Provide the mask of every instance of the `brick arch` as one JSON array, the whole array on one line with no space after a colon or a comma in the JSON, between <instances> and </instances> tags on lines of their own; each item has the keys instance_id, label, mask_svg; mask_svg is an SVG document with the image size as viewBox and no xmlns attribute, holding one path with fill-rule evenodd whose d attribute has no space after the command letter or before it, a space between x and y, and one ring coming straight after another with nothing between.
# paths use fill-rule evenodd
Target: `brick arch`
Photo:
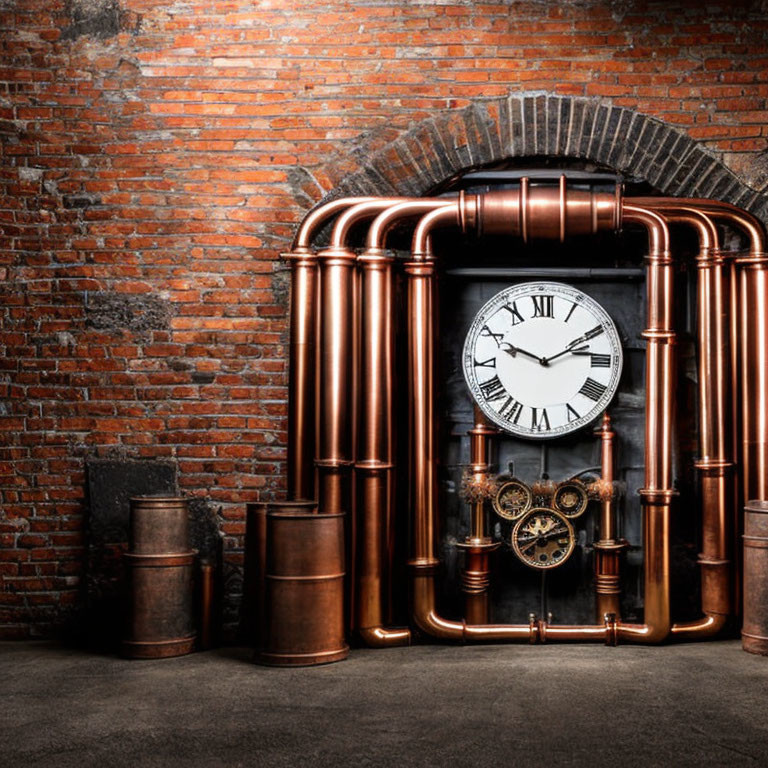
<instances>
[{"instance_id":1,"label":"brick arch","mask_svg":"<svg viewBox=\"0 0 768 768\"><path fill-rule=\"evenodd\" d=\"M322 178L334 188L330 196L349 195L422 195L446 179L465 170L513 158L559 157L579 159L601 164L633 178L644 180L668 196L711 198L733 203L768 221L768 199L745 183L712 153L677 128L636 111L591 98L519 93L500 98L479 100L462 109L445 112L422 121L376 149L371 142L357 149ZM315 192L326 185L316 182Z\"/></svg>"}]
</instances>

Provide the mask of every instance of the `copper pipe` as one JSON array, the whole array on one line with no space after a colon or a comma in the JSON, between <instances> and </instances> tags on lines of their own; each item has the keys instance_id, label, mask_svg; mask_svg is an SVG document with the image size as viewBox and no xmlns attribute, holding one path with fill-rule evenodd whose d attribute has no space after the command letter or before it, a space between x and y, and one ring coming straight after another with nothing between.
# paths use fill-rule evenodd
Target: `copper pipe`
<instances>
[{"instance_id":1,"label":"copper pipe","mask_svg":"<svg viewBox=\"0 0 768 768\"><path fill-rule=\"evenodd\" d=\"M337 513L349 510L349 472L354 458L353 449L357 426L350 408L356 397L354 382L351 372L357 367L355 342L358 337L355 292L355 253L345 242L354 224L379 212L390 205L399 202L400 198L370 200L348 207L335 223L332 233L330 246L317 254L320 265L320 330L319 387L320 397L318 427L319 443L315 462L319 469L319 490L320 512Z\"/></svg>"},{"instance_id":2,"label":"copper pipe","mask_svg":"<svg viewBox=\"0 0 768 768\"><path fill-rule=\"evenodd\" d=\"M632 627L621 624L618 629L618 638L660 643L670 633L669 529L671 501L676 494L672 486L672 432L674 421L674 378L675 370L674 347L676 336L673 327L674 276L673 261L669 252L669 232L665 221L659 214L625 201L622 210L623 221L641 224L649 235L649 254L647 260L647 329L641 334L647 340L646 369L645 487L639 491L644 511L644 590L645 614L644 625Z\"/></svg>"},{"instance_id":3,"label":"copper pipe","mask_svg":"<svg viewBox=\"0 0 768 768\"><path fill-rule=\"evenodd\" d=\"M435 268L429 247L430 233L434 227L445 225L467 226L476 212L475 200L460 199L454 206L433 211L421 219L414 234L412 249L414 260L406 264L408 308L408 382L411 449L411 504L413 512L413 555L410 562L413 578L413 619L418 628L431 636L446 639L480 642L503 641L519 641L538 642L544 631L560 639L614 641L619 631L614 622L606 622L605 626L550 628L534 620L528 625L474 625L442 618L436 610L434 571L439 562L435 555L436 503L434 393L434 290ZM628 639L663 640L658 629L624 625L624 634ZM663 516L652 516L654 520L664 520Z\"/></svg>"},{"instance_id":4,"label":"copper pipe","mask_svg":"<svg viewBox=\"0 0 768 768\"><path fill-rule=\"evenodd\" d=\"M200 613L199 646L200 650L209 650L212 646L213 606L214 596L215 574L215 565L210 562L201 560L200 565Z\"/></svg>"},{"instance_id":5,"label":"copper pipe","mask_svg":"<svg viewBox=\"0 0 768 768\"><path fill-rule=\"evenodd\" d=\"M750 239L749 254L736 260L740 270L739 304L741 389L740 394L741 401L743 497L747 499L768 499L768 259L765 252L766 235L762 224L752 215L730 204L704 199L691 199L684 202L702 210L740 230Z\"/></svg>"},{"instance_id":6,"label":"copper pipe","mask_svg":"<svg viewBox=\"0 0 768 768\"><path fill-rule=\"evenodd\" d=\"M730 575L729 538L735 495L734 465L731 452L733 444L730 432L730 377L728 349L729 332L726 297L728 289L728 273L721 253L716 229L710 218L681 201L662 200L653 204L669 221L693 226L698 235L697 277L698 325L700 458L695 462L700 475L702 514L702 551L698 559L701 571L703 620L672 625L672 632L675 637L683 639L712 635L722 627L732 612Z\"/></svg>"},{"instance_id":7,"label":"copper pipe","mask_svg":"<svg viewBox=\"0 0 768 768\"><path fill-rule=\"evenodd\" d=\"M732 610L730 543L731 525L734 517L735 483L729 403L731 399L728 345L730 333L726 299L729 287L729 270L720 251L717 231L711 219L695 209L685 206L685 201L672 202L666 201L657 204L670 221L695 227L699 237L699 254L696 260L698 280L697 299L698 303L699 401L700 457L695 463L700 475L702 515L702 549L699 559L701 572L702 611L707 619L674 625L671 630L675 637L685 638L711 635L724 625Z\"/></svg>"},{"instance_id":8,"label":"copper pipe","mask_svg":"<svg viewBox=\"0 0 768 768\"><path fill-rule=\"evenodd\" d=\"M289 499L316 499L315 469L314 465L316 414L316 376L317 290L317 260L311 249L312 239L330 219L344 209L372 198L340 198L319 206L307 214L300 225L290 251L281 255L291 263L289 378L288 433L287 447L287 493Z\"/></svg>"},{"instance_id":9,"label":"copper pipe","mask_svg":"<svg viewBox=\"0 0 768 768\"><path fill-rule=\"evenodd\" d=\"M465 615L469 624L487 624L489 619L489 601L488 590L490 583L490 553L499 547L500 543L494 542L487 536L485 523L486 503L483 498L470 504L470 534L463 543L456 544L465 551L465 567L462 573L462 588L465 593ZM474 427L469 430L470 444L470 471L475 482L481 481L490 471L490 458L491 440L496 433L495 429L488 425L480 409L476 406L474 410Z\"/></svg>"},{"instance_id":10,"label":"copper pipe","mask_svg":"<svg viewBox=\"0 0 768 768\"><path fill-rule=\"evenodd\" d=\"M357 603L357 623L361 638L369 645L380 647L408 644L411 632L407 629L389 629L384 627L384 600L390 592L391 556L393 535L394 465L394 332L392 320L394 314L392 259L384 250L387 235L396 222L451 203L445 200L421 199L390 205L378 215L368 230L366 250L358 257L361 285L361 374L360 391L362 404L361 413L359 458L355 466L360 498L360 549Z\"/></svg>"},{"instance_id":11,"label":"copper pipe","mask_svg":"<svg viewBox=\"0 0 768 768\"><path fill-rule=\"evenodd\" d=\"M600 427L595 430L601 441L601 476L603 483L607 485L605 492L606 496L601 502L600 527L600 539L594 544L595 552L595 581L596 617L598 622L604 621L606 616L611 615L615 618L620 617L620 555L626 544L615 540L615 517L613 495L608 492L614 481L614 433L609 415L605 411Z\"/></svg>"},{"instance_id":12,"label":"copper pipe","mask_svg":"<svg viewBox=\"0 0 768 768\"><path fill-rule=\"evenodd\" d=\"M391 205L401 202L402 198L384 198L365 201L347 208L336 220L331 234L330 245L318 254L320 266L320 330L318 446L315 464L318 469L319 511L330 514L347 512L347 550L348 578L346 584L346 613L350 630L355 628L356 606L357 525L355 479L352 470L356 453L358 406L359 345L360 341L358 300L359 285L356 269L356 254L346 243L354 225L375 215Z\"/></svg>"}]
</instances>

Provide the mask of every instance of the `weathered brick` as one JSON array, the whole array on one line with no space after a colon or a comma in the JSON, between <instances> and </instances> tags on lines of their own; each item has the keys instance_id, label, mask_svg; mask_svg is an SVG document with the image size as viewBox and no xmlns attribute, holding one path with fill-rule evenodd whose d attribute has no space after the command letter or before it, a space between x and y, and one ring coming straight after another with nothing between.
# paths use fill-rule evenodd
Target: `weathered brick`
<instances>
[{"instance_id":1,"label":"weathered brick","mask_svg":"<svg viewBox=\"0 0 768 768\"><path fill-rule=\"evenodd\" d=\"M47 633L77 599L78 587L56 579L80 577L80 539L86 523L83 470L87 455L184 458L179 484L222 505L230 569L241 566L244 504L283 491L287 348L286 285L274 268L305 212L325 196L421 194L465 168L534 155L589 159L648 181L664 193L720 196L765 217L764 174L741 175L751 162L764 163L768 106L768 29L758 4L635 3L617 23L603 3L428 3L343 4L330 0L300 4L279 0L257 10L245 0L188 4L140 2L142 16L114 3L57 3L41 12L39 2L19 0L4 24L4 60L0 72L0 129L4 162L0 175L0 395L3 399L0 487L1 514L0 578L13 580L13 593L0 589L0 637Z\"/></svg>"}]
</instances>

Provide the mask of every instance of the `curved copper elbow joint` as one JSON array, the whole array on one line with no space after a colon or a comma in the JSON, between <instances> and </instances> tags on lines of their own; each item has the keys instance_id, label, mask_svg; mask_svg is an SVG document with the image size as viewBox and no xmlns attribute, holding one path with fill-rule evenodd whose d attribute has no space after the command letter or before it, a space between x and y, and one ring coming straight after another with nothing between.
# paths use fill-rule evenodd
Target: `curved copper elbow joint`
<instances>
[{"instance_id":1,"label":"curved copper elbow joint","mask_svg":"<svg viewBox=\"0 0 768 768\"><path fill-rule=\"evenodd\" d=\"M359 629L359 635L368 647L379 648L409 646L411 643L411 632L408 628L396 629L390 629L379 626L377 627L363 628Z\"/></svg>"},{"instance_id":2,"label":"curved copper elbow joint","mask_svg":"<svg viewBox=\"0 0 768 768\"><path fill-rule=\"evenodd\" d=\"M674 624L671 629L671 638L678 640L695 640L713 637L720 633L725 627L728 621L728 617L724 615L712 613L704 616L703 618L695 621Z\"/></svg>"}]
</instances>

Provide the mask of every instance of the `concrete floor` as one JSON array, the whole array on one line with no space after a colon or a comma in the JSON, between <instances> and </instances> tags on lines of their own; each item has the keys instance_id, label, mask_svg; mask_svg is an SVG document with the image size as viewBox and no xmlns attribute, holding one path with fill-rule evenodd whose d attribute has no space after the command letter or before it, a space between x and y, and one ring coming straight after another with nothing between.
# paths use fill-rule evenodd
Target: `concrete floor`
<instances>
[{"instance_id":1,"label":"concrete floor","mask_svg":"<svg viewBox=\"0 0 768 768\"><path fill-rule=\"evenodd\" d=\"M37 643L0 643L0 764L4 766L108 767L117 766L334 766L544 766L768 766L768 659L743 653L737 640L661 647L543 646L421 646L403 649L354 651L347 661L318 668L276 669L253 666L247 649L221 649L163 661L130 661Z\"/></svg>"}]
</instances>

